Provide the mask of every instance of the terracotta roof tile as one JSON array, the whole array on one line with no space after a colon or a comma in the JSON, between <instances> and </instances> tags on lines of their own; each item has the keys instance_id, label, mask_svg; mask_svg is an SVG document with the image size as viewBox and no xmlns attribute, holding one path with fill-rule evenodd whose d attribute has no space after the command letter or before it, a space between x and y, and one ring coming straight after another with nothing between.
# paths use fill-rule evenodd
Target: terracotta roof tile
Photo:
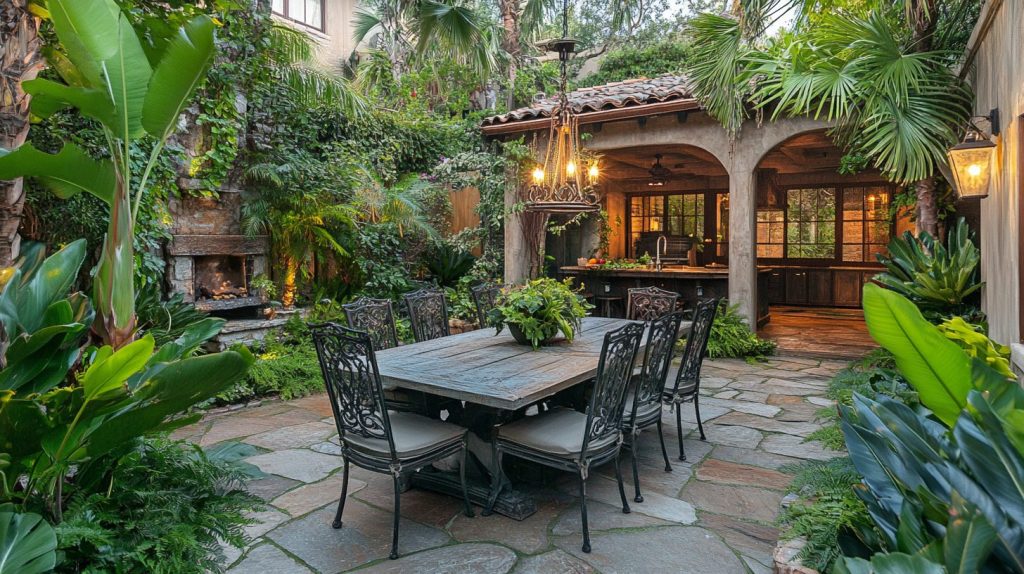
<instances>
[{"instance_id":1,"label":"terracotta roof tile","mask_svg":"<svg viewBox=\"0 0 1024 574\"><path fill-rule=\"evenodd\" d=\"M652 79L640 78L610 83L598 86L580 88L567 94L568 100L577 114L600 110L642 105L672 100L693 99L691 86L687 77L680 75L662 75ZM558 104L558 97L546 97L528 106L484 119L482 125L491 125L551 116Z\"/></svg>"}]
</instances>

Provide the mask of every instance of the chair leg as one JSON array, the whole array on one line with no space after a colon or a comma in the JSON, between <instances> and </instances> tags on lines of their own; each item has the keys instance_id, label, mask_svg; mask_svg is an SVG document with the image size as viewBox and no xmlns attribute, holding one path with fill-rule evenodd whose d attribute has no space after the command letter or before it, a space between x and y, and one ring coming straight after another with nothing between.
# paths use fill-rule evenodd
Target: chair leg
<instances>
[{"instance_id":1,"label":"chair leg","mask_svg":"<svg viewBox=\"0 0 1024 574\"><path fill-rule=\"evenodd\" d=\"M464 444L461 454L460 467L460 479L466 516L472 518L474 515L468 493L466 478L466 468L467 462L468 444Z\"/></svg>"},{"instance_id":2,"label":"chair leg","mask_svg":"<svg viewBox=\"0 0 1024 574\"><path fill-rule=\"evenodd\" d=\"M638 463L638 451L639 447L638 442L638 435L634 434L631 441L630 446L634 487L635 492L634 501L638 503L642 503L644 499L641 493L639 478ZM616 459L616 466L618 466L618 459Z\"/></svg>"},{"instance_id":3,"label":"chair leg","mask_svg":"<svg viewBox=\"0 0 1024 574\"><path fill-rule=\"evenodd\" d=\"M631 511L626 498L623 479L619 462L619 455L617 452L614 462L618 487L622 504L622 512L628 515ZM637 486L637 491L639 494L639 486Z\"/></svg>"},{"instance_id":4,"label":"chair leg","mask_svg":"<svg viewBox=\"0 0 1024 574\"><path fill-rule=\"evenodd\" d=\"M586 482L583 474L581 470L579 477L580 481L581 513L583 540L582 551L585 553L591 553L591 548L588 524L586 500Z\"/></svg>"},{"instance_id":5,"label":"chair leg","mask_svg":"<svg viewBox=\"0 0 1024 574\"><path fill-rule=\"evenodd\" d=\"M487 505L481 514L484 516L488 516L492 514L494 505L503 485L501 483L501 464L503 455L502 451L495 449L494 460L494 467L491 471L492 477L492 486Z\"/></svg>"},{"instance_id":6,"label":"chair leg","mask_svg":"<svg viewBox=\"0 0 1024 574\"><path fill-rule=\"evenodd\" d=\"M389 558L393 560L399 558L398 549L400 512L400 484L399 477L396 476L393 478L394 482L394 505L393 528L393 537L391 553L390 552Z\"/></svg>"},{"instance_id":7,"label":"chair leg","mask_svg":"<svg viewBox=\"0 0 1024 574\"><path fill-rule=\"evenodd\" d=\"M684 448L682 431L681 410L681 405L677 403L676 408L677 432L678 443L679 449L679 460L684 461L686 460Z\"/></svg>"},{"instance_id":8,"label":"chair leg","mask_svg":"<svg viewBox=\"0 0 1024 574\"><path fill-rule=\"evenodd\" d=\"M659 437L662 452L665 463L665 472L671 472L672 468L669 461L669 457L667 451L663 434L662 421L659 419L657 422L657 429Z\"/></svg>"},{"instance_id":9,"label":"chair leg","mask_svg":"<svg viewBox=\"0 0 1024 574\"><path fill-rule=\"evenodd\" d=\"M706 437L701 418L700 414L699 403L699 396L695 396L694 401L695 413L697 421L701 441L706 441Z\"/></svg>"},{"instance_id":10,"label":"chair leg","mask_svg":"<svg viewBox=\"0 0 1024 574\"><path fill-rule=\"evenodd\" d=\"M347 497L347 491L349 479L349 461L345 457L343 469L343 477L342 490L335 518L332 524L333 529L340 529L342 526L342 520L341 520Z\"/></svg>"}]
</instances>

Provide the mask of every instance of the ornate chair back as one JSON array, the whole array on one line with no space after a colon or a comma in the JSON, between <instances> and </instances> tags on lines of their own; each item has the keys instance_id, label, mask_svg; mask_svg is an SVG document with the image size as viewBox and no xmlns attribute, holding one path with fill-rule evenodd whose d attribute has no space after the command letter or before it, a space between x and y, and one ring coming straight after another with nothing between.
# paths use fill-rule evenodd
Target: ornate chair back
<instances>
[{"instance_id":1,"label":"ornate chair back","mask_svg":"<svg viewBox=\"0 0 1024 574\"><path fill-rule=\"evenodd\" d=\"M625 394L638 350L644 331L644 325L640 323L630 323L605 335L595 383L589 404L586 428L581 452L586 456L589 445L602 442L608 437L620 433L624 408Z\"/></svg>"},{"instance_id":2,"label":"ornate chair back","mask_svg":"<svg viewBox=\"0 0 1024 574\"><path fill-rule=\"evenodd\" d=\"M655 287L633 288L628 290L627 305L627 318L631 320L650 321L675 311L676 305L680 294Z\"/></svg>"},{"instance_id":3,"label":"ornate chair back","mask_svg":"<svg viewBox=\"0 0 1024 574\"><path fill-rule=\"evenodd\" d=\"M661 404L662 396L667 380L668 372L682 319L682 312L677 311L665 315L650 322L644 360L639 379L635 387L635 393L632 408L632 420L636 422L636 412L649 404Z\"/></svg>"},{"instance_id":4,"label":"ornate chair back","mask_svg":"<svg viewBox=\"0 0 1024 574\"><path fill-rule=\"evenodd\" d=\"M501 286L491 283L485 283L471 288L472 297L473 297L478 316L478 320L480 328L488 327L487 316L490 310L494 308L498 296L501 290Z\"/></svg>"},{"instance_id":5,"label":"ornate chair back","mask_svg":"<svg viewBox=\"0 0 1024 574\"><path fill-rule=\"evenodd\" d=\"M677 375L673 392L677 395L693 395L699 391L699 382L700 372L714 319L719 305L719 299L708 299L698 303L694 312L691 330L686 342L681 365Z\"/></svg>"},{"instance_id":6,"label":"ornate chair back","mask_svg":"<svg viewBox=\"0 0 1024 574\"><path fill-rule=\"evenodd\" d=\"M347 433L367 438L387 440L392 460L397 460L391 427L370 334L363 332L332 323L309 325L339 434L343 442Z\"/></svg>"},{"instance_id":7,"label":"ornate chair back","mask_svg":"<svg viewBox=\"0 0 1024 574\"><path fill-rule=\"evenodd\" d=\"M354 302L342 306L350 328L365 331L369 334L376 351L388 349L398 346L398 342L391 301L386 299L375 299L362 297Z\"/></svg>"},{"instance_id":8,"label":"ornate chair back","mask_svg":"<svg viewBox=\"0 0 1024 574\"><path fill-rule=\"evenodd\" d=\"M444 293L436 289L424 288L404 295L404 299L409 312L412 330L416 342L426 341L450 335L447 310Z\"/></svg>"}]
</instances>

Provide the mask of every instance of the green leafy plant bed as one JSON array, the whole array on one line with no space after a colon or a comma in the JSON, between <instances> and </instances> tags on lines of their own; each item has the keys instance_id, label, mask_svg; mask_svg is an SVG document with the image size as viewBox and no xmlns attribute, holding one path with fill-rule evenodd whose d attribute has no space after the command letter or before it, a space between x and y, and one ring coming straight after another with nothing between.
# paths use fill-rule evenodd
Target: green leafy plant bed
<instances>
[{"instance_id":1,"label":"green leafy plant bed","mask_svg":"<svg viewBox=\"0 0 1024 574\"><path fill-rule=\"evenodd\" d=\"M796 474L788 489L801 498L785 507L778 520L783 529L783 540L803 539L803 545L797 556L802 565L827 573L841 553L842 542L862 529L870 530L871 522L865 505L857 496L853 486L860 482L860 476L848 457L841 457L825 462L816 461L785 467L781 470Z\"/></svg>"},{"instance_id":2,"label":"green leafy plant bed","mask_svg":"<svg viewBox=\"0 0 1024 574\"><path fill-rule=\"evenodd\" d=\"M64 522L57 527L58 547L65 557L57 572L80 572L78 565L88 565L90 571L176 573L190 571L218 572L224 568L223 544L242 548L247 542L243 529L254 522L246 514L263 508L263 502L243 490L244 481L248 478L247 469L234 463L233 449L219 449L207 454L195 445L150 438L117 460L107 488L101 492L76 495L69 503Z\"/></svg>"},{"instance_id":3,"label":"green leafy plant bed","mask_svg":"<svg viewBox=\"0 0 1024 574\"><path fill-rule=\"evenodd\" d=\"M776 345L773 341L760 338L749 326L739 311L737 306L729 306L727 299L720 302L718 311L712 327L708 343L707 354L710 358L745 358L755 359L775 354ZM677 345L680 350L685 346L685 339L681 339Z\"/></svg>"},{"instance_id":4,"label":"green leafy plant bed","mask_svg":"<svg viewBox=\"0 0 1024 574\"><path fill-rule=\"evenodd\" d=\"M561 282L547 277L531 281L527 285L504 290L498 298L496 305L488 314L488 321L499 333L507 326L514 338L521 344L530 344L536 349L560 333L571 343L578 329L578 323L592 307L579 293L571 288L571 279Z\"/></svg>"}]
</instances>

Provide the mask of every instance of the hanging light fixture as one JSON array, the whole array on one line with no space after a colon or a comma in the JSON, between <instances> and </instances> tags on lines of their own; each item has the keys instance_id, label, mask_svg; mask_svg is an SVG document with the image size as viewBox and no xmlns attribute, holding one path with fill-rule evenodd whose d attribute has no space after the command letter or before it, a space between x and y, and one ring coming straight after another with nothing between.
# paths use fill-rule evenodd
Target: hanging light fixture
<instances>
[{"instance_id":1,"label":"hanging light fixture","mask_svg":"<svg viewBox=\"0 0 1024 574\"><path fill-rule=\"evenodd\" d=\"M570 55L574 52L576 41L568 37L568 0L563 0L563 37L544 44L545 50L559 53L561 71L557 106L552 112L547 147L542 163L534 167L526 193L525 209L529 211L572 214L600 210L597 188L600 170L596 160L588 160L583 156L578 127L578 116L573 110L567 96L567 66Z\"/></svg>"},{"instance_id":2,"label":"hanging light fixture","mask_svg":"<svg viewBox=\"0 0 1024 574\"><path fill-rule=\"evenodd\" d=\"M955 181L958 194L962 198L973 198L982 199L988 196L992 169L992 162L996 145L978 129L972 124L967 131L963 141L948 150L947 155L949 164ZM992 136L999 135L998 109L993 109L989 116L985 116L992 126Z\"/></svg>"},{"instance_id":3,"label":"hanging light fixture","mask_svg":"<svg viewBox=\"0 0 1024 574\"><path fill-rule=\"evenodd\" d=\"M655 161L651 168L647 171L651 176L651 180L648 184L648 186L655 187L660 187L665 185L668 179L671 174L671 170L663 166L661 162L663 155L659 153L660 154L655 154Z\"/></svg>"}]
</instances>

